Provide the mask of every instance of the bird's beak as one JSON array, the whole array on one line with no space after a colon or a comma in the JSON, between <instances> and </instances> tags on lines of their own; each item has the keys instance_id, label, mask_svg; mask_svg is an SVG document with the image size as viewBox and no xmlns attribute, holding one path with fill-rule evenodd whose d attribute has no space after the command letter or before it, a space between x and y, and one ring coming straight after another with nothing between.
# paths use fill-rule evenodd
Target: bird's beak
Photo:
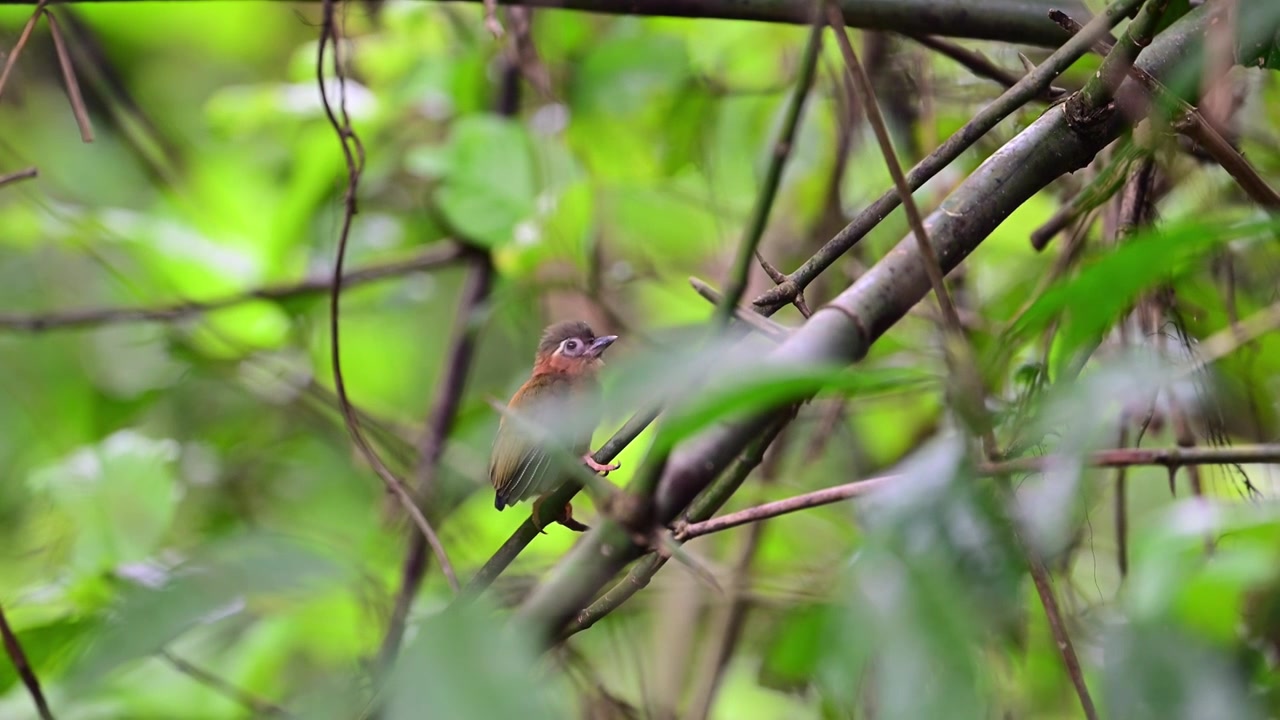
<instances>
[{"instance_id":1,"label":"bird's beak","mask_svg":"<svg viewBox=\"0 0 1280 720\"><path fill-rule=\"evenodd\" d=\"M596 338L589 348L587 353L592 357L599 357L604 351L608 347L619 338L615 335L609 335Z\"/></svg>"}]
</instances>

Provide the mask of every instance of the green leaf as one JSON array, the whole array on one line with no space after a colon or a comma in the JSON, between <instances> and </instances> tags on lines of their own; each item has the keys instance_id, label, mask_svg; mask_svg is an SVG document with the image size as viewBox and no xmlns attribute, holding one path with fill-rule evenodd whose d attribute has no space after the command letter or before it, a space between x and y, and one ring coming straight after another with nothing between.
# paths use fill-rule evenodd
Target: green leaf
<instances>
[{"instance_id":1,"label":"green leaf","mask_svg":"<svg viewBox=\"0 0 1280 720\"><path fill-rule=\"evenodd\" d=\"M1114 625L1099 634L1103 643L1102 654L1107 660L1107 671L1101 675L1108 716L1133 720L1190 720L1209 717L1234 718L1245 720L1263 717L1250 696L1250 691L1241 668L1229 654L1179 630L1176 626L1146 623Z\"/></svg>"},{"instance_id":2,"label":"green leaf","mask_svg":"<svg viewBox=\"0 0 1280 720\"><path fill-rule=\"evenodd\" d=\"M1159 283L1169 281L1199 267L1197 260L1214 247L1230 241L1259 237L1280 227L1279 221L1241 223L1225 227L1202 222L1187 222L1146 232L1129 239L1117 249L1085 267L1074 276L1054 284L1017 319L1005 337L1005 344L1013 348L1042 331L1065 314L1065 318L1057 334L1058 352L1064 363L1070 363L1079 351L1101 338L1123 311L1131 305L1138 295Z\"/></svg>"},{"instance_id":3,"label":"green leaf","mask_svg":"<svg viewBox=\"0 0 1280 720\"><path fill-rule=\"evenodd\" d=\"M131 430L124 430L110 436L97 445L79 449L60 462L33 472L28 482L36 491L46 493L70 520L74 535L73 566L79 572L89 574L114 568L120 564L141 561L154 552L172 522L179 494L174 465L180 451L175 441L151 439Z\"/></svg>"},{"instance_id":4,"label":"green leaf","mask_svg":"<svg viewBox=\"0 0 1280 720\"><path fill-rule=\"evenodd\" d=\"M476 115L460 119L452 127L446 159L447 175L437 194L439 205L447 220L469 239L494 247L512 242L516 226L534 215L536 190L528 136L521 125L494 115Z\"/></svg>"},{"instance_id":5,"label":"green leaf","mask_svg":"<svg viewBox=\"0 0 1280 720\"><path fill-rule=\"evenodd\" d=\"M902 392L922 387L935 379L923 370L904 368L815 368L769 367L749 374L745 373L734 378L732 382L700 394L687 405L672 410L655 440L656 446L669 446L720 420L807 397L816 393L826 391L848 396Z\"/></svg>"},{"instance_id":6,"label":"green leaf","mask_svg":"<svg viewBox=\"0 0 1280 720\"><path fill-rule=\"evenodd\" d=\"M809 683L819 665L827 636L834 618L835 608L827 604L817 604L791 608L782 616L779 626L769 644L759 674L761 684L774 688L792 690L803 688Z\"/></svg>"},{"instance_id":7,"label":"green leaf","mask_svg":"<svg viewBox=\"0 0 1280 720\"><path fill-rule=\"evenodd\" d=\"M551 720L568 716L540 669L535 646L519 627L503 623L485 603L472 603L449 609L425 620L416 630L416 638L404 651L391 679L384 716L388 720L418 720L425 717L452 718L518 718L525 720Z\"/></svg>"},{"instance_id":8,"label":"green leaf","mask_svg":"<svg viewBox=\"0 0 1280 720\"><path fill-rule=\"evenodd\" d=\"M330 587L354 576L331 556L300 542L269 536L242 536L215 543L171 572L152 565L140 577L146 584L127 587L121 594L108 623L97 633L91 646L72 670L70 681L73 686L84 689L122 665L153 654L193 626L238 613L248 602L293 597L304 601L320 588Z\"/></svg>"}]
</instances>

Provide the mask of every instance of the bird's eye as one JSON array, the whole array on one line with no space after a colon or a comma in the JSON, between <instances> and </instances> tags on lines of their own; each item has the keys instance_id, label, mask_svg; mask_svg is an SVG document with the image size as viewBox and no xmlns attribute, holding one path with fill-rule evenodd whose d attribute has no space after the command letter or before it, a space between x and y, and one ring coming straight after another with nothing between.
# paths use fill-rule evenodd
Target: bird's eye
<instances>
[{"instance_id":1,"label":"bird's eye","mask_svg":"<svg viewBox=\"0 0 1280 720\"><path fill-rule=\"evenodd\" d=\"M575 339L570 339L565 342L563 348L566 353L572 355L577 354L581 347L581 343Z\"/></svg>"}]
</instances>

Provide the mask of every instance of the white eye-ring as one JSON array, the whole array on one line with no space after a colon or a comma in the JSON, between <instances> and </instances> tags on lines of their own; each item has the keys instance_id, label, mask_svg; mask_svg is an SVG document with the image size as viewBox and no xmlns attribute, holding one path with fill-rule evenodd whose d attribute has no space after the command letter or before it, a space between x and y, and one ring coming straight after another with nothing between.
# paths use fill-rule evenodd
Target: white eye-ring
<instances>
[{"instance_id":1,"label":"white eye-ring","mask_svg":"<svg viewBox=\"0 0 1280 720\"><path fill-rule=\"evenodd\" d=\"M569 339L564 342L563 347L564 352L570 355L575 355L581 350L581 343L576 339Z\"/></svg>"}]
</instances>

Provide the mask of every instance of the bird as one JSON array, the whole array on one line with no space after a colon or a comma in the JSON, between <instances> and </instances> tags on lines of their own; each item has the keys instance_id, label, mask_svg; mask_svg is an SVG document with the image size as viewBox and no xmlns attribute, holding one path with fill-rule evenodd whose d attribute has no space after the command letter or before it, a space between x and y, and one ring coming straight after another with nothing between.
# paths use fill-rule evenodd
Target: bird
<instances>
[{"instance_id":1,"label":"bird","mask_svg":"<svg viewBox=\"0 0 1280 720\"><path fill-rule=\"evenodd\" d=\"M597 336L587 323L580 321L563 321L551 325L544 330L538 345L531 375L512 396L507 406L511 413L502 415L492 448L489 467L490 480L495 490L495 508L499 511L536 495L531 515L538 532L546 533L539 521L539 506L564 478L547 447L553 443L581 458L592 471L603 474L619 469L620 464L598 464L589 453L591 436L602 415L603 406L598 374L603 365L601 354L619 338L615 335ZM572 518L572 504L567 504L554 521L572 530L583 533L588 527Z\"/></svg>"}]
</instances>

